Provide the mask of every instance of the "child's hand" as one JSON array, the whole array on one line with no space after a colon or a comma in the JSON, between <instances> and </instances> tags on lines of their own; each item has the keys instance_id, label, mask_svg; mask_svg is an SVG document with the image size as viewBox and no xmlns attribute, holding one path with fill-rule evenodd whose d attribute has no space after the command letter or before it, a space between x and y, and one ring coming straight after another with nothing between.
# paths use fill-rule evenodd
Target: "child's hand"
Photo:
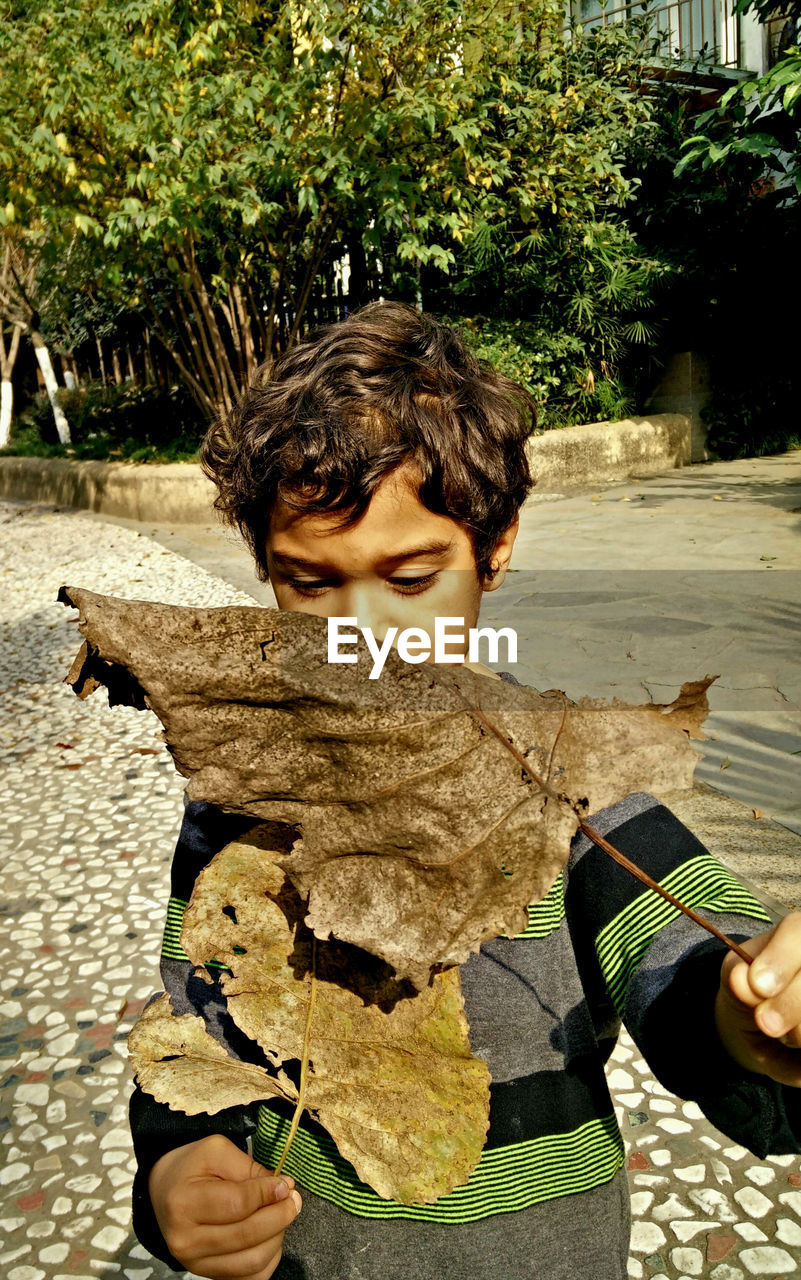
<instances>
[{"instance_id":1,"label":"child's hand","mask_svg":"<svg viewBox=\"0 0 801 1280\"><path fill-rule=\"evenodd\" d=\"M792 912L771 929L741 944L747 953L757 958L749 965L730 951L721 967L721 981L715 1008L715 1017L718 1034L727 1052L742 1066L751 1071L764 1074L782 1084L801 1087L801 926L801 912Z\"/></svg>"},{"instance_id":2,"label":"child's hand","mask_svg":"<svg viewBox=\"0 0 801 1280\"><path fill-rule=\"evenodd\" d=\"M299 1212L302 1204L292 1178L282 1175L278 1180L223 1135L214 1135L169 1151L153 1165L147 1187L160 1229L172 1254L189 1272L215 1280L268 1280L280 1261L285 1230Z\"/></svg>"}]
</instances>

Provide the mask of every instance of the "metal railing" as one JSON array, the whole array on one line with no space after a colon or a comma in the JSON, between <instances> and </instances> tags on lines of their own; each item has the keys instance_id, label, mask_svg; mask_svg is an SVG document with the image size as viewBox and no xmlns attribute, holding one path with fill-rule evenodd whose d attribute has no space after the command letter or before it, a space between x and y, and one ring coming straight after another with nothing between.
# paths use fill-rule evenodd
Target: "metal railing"
<instances>
[{"instance_id":1,"label":"metal railing","mask_svg":"<svg viewBox=\"0 0 801 1280\"><path fill-rule=\"evenodd\" d=\"M663 37L659 49L660 55L687 62L703 57L708 66L720 68L740 68L740 23L738 15L733 13L730 0L670 0L663 4L655 4L649 10L649 28L652 33ZM597 0L576 0L574 13L580 23L589 28L625 21L642 13L642 3L604 4Z\"/></svg>"}]
</instances>

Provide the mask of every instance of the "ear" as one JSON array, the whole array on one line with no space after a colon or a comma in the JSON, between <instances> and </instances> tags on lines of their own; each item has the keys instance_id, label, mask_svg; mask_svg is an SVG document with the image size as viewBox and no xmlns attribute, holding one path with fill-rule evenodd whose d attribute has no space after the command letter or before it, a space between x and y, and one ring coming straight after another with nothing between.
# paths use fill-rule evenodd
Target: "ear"
<instances>
[{"instance_id":1,"label":"ear","mask_svg":"<svg viewBox=\"0 0 801 1280\"><path fill-rule=\"evenodd\" d=\"M496 589L503 583L511 557L516 537L519 529L520 517L518 512L514 519L496 543L490 558L491 567L498 569L491 578L485 575L481 586L484 591L491 591Z\"/></svg>"}]
</instances>

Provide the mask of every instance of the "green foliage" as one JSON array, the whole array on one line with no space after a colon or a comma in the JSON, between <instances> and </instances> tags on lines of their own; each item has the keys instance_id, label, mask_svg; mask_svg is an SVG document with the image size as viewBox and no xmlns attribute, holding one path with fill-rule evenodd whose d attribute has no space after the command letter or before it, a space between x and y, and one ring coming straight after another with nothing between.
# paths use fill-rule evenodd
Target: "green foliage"
<instances>
[{"instance_id":1,"label":"green foliage","mask_svg":"<svg viewBox=\"0 0 801 1280\"><path fill-rule=\"evenodd\" d=\"M586 347L581 362L600 382L631 346L650 344L655 334L646 312L654 267L639 257L618 216L637 186L624 170L626 141L649 123L648 99L638 92L646 31L617 24L563 39L563 0L536 0L523 8L506 0L380 0L368 6L337 0L308 7L295 0L267 9L251 0L217 0L165 6L160 0L74 0L54 8L51 0L34 0L0 19L0 112L0 218L45 241L47 270L64 281L60 299L84 291L87 336L109 316L146 312L183 381L208 415L230 406L261 360L293 341L303 329L318 282L347 247L352 250L352 306L378 289L391 297L417 287L421 272L428 306L454 288L462 312L530 317L540 330L577 336ZM493 272L480 260L485 227L502 256L506 311L491 298Z\"/></svg>"},{"instance_id":2,"label":"green foliage","mask_svg":"<svg viewBox=\"0 0 801 1280\"><path fill-rule=\"evenodd\" d=\"M801 211L791 189L776 171L766 173L764 156L735 144L739 127L729 108L696 115L693 96L664 85L654 97L654 130L631 146L629 165L640 178L639 197L629 211L630 226L643 250L667 261L673 267L662 300L664 341L669 350L697 350L709 359L712 397L705 414L709 428L709 446L723 457L742 456L786 447L797 431L797 407L801 393L795 326L791 319L801 287ZM686 162L689 146L697 148L700 121L715 116L719 157L706 163L698 151L693 162ZM738 95L724 94L730 105Z\"/></svg>"},{"instance_id":3,"label":"green foliage","mask_svg":"<svg viewBox=\"0 0 801 1280\"><path fill-rule=\"evenodd\" d=\"M586 347L581 338L567 332L558 332L520 320L500 320L480 317L456 318L476 355L525 387L538 401L537 427L541 430L583 422L613 420L628 416L635 410L632 395L617 380L603 377L596 381L589 376Z\"/></svg>"},{"instance_id":4,"label":"green foliage","mask_svg":"<svg viewBox=\"0 0 801 1280\"><path fill-rule=\"evenodd\" d=\"M152 387L138 388L128 384L112 387L92 384L72 391L59 390L59 400L71 424L72 444L66 447L58 443L53 427L52 412L45 394L36 395L14 426L10 443L2 453L31 456L163 462L196 460L204 426L196 407L184 388L176 385L165 391Z\"/></svg>"},{"instance_id":5,"label":"green foliage","mask_svg":"<svg viewBox=\"0 0 801 1280\"><path fill-rule=\"evenodd\" d=\"M801 49L791 47L765 74L736 83L722 96L716 106L698 117L694 134L685 141L682 155L675 167L676 178L694 165L714 173L733 162L744 159L751 162L755 181L768 169L774 176L774 188L779 202L793 201L801 195Z\"/></svg>"},{"instance_id":6,"label":"green foliage","mask_svg":"<svg viewBox=\"0 0 801 1280\"><path fill-rule=\"evenodd\" d=\"M565 399L572 384L612 378L634 347L652 348L660 330L652 315L658 289L669 270L658 257L645 254L628 227L620 219L586 223L576 229L556 227L514 244L497 234L488 252L484 245L472 246L472 271L453 288L457 297L487 299L495 289L499 299L496 305L505 319L526 314L541 332L570 336L575 359L568 373L561 369L545 398Z\"/></svg>"},{"instance_id":7,"label":"green foliage","mask_svg":"<svg viewBox=\"0 0 801 1280\"><path fill-rule=\"evenodd\" d=\"M642 92L643 55L651 51L651 39L643 21L586 31L578 25L545 66L536 51L521 60L521 81L531 77L550 90L539 123L552 110L565 147L575 159L572 174L566 166L553 183L553 201L532 216L514 184L500 189L486 204L463 243L447 280L426 279L425 304L476 318L484 331L488 315L498 331L487 345L488 356L506 368L513 363L541 406L540 423L556 426L632 412L637 386L652 363L661 332L656 308L669 268L662 258L643 249L627 224L627 213L638 196L638 179L625 163L633 139L647 140L655 128L650 97ZM521 166L531 166L533 145L520 147ZM547 165L541 177L546 189L553 169ZM578 156L584 170L580 179L576 173Z\"/></svg>"}]
</instances>

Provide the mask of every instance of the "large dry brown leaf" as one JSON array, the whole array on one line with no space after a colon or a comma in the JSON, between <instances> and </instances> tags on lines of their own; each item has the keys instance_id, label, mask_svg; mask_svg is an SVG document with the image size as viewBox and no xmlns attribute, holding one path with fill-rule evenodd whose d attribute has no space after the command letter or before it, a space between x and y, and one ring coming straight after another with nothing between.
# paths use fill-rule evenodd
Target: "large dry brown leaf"
<instances>
[{"instance_id":1,"label":"large dry brown leaf","mask_svg":"<svg viewBox=\"0 0 801 1280\"><path fill-rule=\"evenodd\" d=\"M408 999L376 959L330 943L317 945L314 977L311 970L312 936L301 922L303 906L279 867L282 851L270 849L271 828L261 826L221 851L199 875L182 925L181 942L191 960L200 966L213 958L232 971L220 980L229 1011L240 1028L260 1045L275 1065L295 1059L309 1062L304 1105L331 1134L340 1152L381 1196L407 1203L428 1203L466 1181L484 1146L489 1114L489 1070L484 1062L471 1057L457 969L436 975L428 988ZM218 1091L243 1093L242 1101L265 1097L262 1068L248 1068L254 1078L241 1079L243 1065L229 1058L232 1081L226 1088L222 1060L211 1061L205 1041L189 1044L184 1056L163 1062L169 1031L159 1022L158 1063L146 1064L149 1041L139 1037L134 1066L141 1084L160 1099L191 1113L219 1110ZM191 1018L174 1019L177 1028L203 1021ZM313 981L313 1012L307 1029Z\"/></svg>"},{"instance_id":2,"label":"large dry brown leaf","mask_svg":"<svg viewBox=\"0 0 801 1280\"><path fill-rule=\"evenodd\" d=\"M299 838L281 865L308 904L307 922L319 938L335 937L378 955L420 988L426 985L432 966L460 964L487 939L524 929L527 905L544 896L564 863L580 818L641 789L660 792L689 786L697 757L688 741L706 712L706 680L683 688L676 704L634 707L588 700L569 704L559 692L543 695L457 667L406 664L393 649L378 680L369 680L366 657L353 665L327 664L327 619L263 608L194 609L115 599L64 586L58 598L77 607L86 641L67 678L80 698L105 683L110 702L152 707L161 720L178 770L190 778L187 793L227 809L294 825ZM538 787L510 751L510 745L550 787ZM482 708L495 732L474 713Z\"/></svg>"}]
</instances>

